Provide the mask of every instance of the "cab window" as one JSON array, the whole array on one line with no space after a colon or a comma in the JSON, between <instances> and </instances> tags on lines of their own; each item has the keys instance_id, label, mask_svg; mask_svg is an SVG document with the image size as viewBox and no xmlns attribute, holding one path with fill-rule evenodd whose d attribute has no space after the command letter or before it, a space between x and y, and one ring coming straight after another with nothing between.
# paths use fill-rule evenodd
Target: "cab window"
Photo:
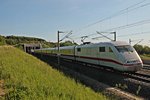
<instances>
[{"instance_id":1,"label":"cab window","mask_svg":"<svg viewBox=\"0 0 150 100\"><path fill-rule=\"evenodd\" d=\"M133 52L134 51L133 47L132 47L129 45L126 45L122 46L116 46L116 48L118 51L119 52Z\"/></svg>"}]
</instances>

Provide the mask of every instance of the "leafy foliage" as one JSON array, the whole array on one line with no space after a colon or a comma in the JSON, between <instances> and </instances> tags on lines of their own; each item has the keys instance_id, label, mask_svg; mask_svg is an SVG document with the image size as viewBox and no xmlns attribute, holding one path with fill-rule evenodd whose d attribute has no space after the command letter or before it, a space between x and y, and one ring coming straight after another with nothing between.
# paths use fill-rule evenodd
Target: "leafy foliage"
<instances>
[{"instance_id":1,"label":"leafy foliage","mask_svg":"<svg viewBox=\"0 0 150 100\"><path fill-rule=\"evenodd\" d=\"M5 37L0 35L0 45L5 45L6 44Z\"/></svg>"},{"instance_id":2,"label":"leafy foliage","mask_svg":"<svg viewBox=\"0 0 150 100\"><path fill-rule=\"evenodd\" d=\"M24 43L40 43L47 42L43 39L35 38L31 37L17 36L6 36L5 39L7 44L10 45L14 45Z\"/></svg>"},{"instance_id":3,"label":"leafy foliage","mask_svg":"<svg viewBox=\"0 0 150 100\"><path fill-rule=\"evenodd\" d=\"M77 45L77 43L74 43L70 41L67 41L60 43L60 46L68 46Z\"/></svg>"},{"instance_id":4,"label":"leafy foliage","mask_svg":"<svg viewBox=\"0 0 150 100\"><path fill-rule=\"evenodd\" d=\"M150 47L146 46L138 45L134 45L134 47L138 53L142 55L145 54L150 54Z\"/></svg>"},{"instance_id":5,"label":"leafy foliage","mask_svg":"<svg viewBox=\"0 0 150 100\"><path fill-rule=\"evenodd\" d=\"M0 36L0 45L5 45L3 44L11 45L15 45L15 47L17 47L21 49L23 48L22 45L22 44L27 43L28 44L33 43L37 44L37 43L42 45L43 48L56 47L57 45L57 41L56 43L52 42L47 42L46 40L38 38L31 37L17 36L9 36L3 37L5 36ZM74 43L70 41L67 41L60 43L60 46L64 46L77 45L77 43Z\"/></svg>"}]
</instances>

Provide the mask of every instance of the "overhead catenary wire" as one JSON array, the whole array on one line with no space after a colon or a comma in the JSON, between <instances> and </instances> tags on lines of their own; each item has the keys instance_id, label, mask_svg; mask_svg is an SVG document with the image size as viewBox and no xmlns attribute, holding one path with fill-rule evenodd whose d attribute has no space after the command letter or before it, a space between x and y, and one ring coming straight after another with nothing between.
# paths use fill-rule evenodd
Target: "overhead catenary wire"
<instances>
[{"instance_id":1,"label":"overhead catenary wire","mask_svg":"<svg viewBox=\"0 0 150 100\"><path fill-rule=\"evenodd\" d=\"M97 24L105 21L106 20L110 19L114 17L116 17L125 13L127 13L137 9L143 7L150 5L150 2L146 3L143 3L147 0L143 0L126 8L122 10L121 10L118 12L112 15L102 19L98 21L88 25L84 27L79 29L80 30L78 30L73 33L77 32L82 31L82 30ZM128 23L125 25L120 26L112 28L111 28L104 30L105 32L109 31L113 31L120 30L133 27L140 25L146 24L150 23L150 19L146 20L144 20L136 22L129 24ZM73 36L73 38L71 35L71 38L75 39L79 39L80 37L80 40L82 36L78 37ZM91 34L85 36L89 37L88 38L94 35L96 35L96 33ZM120 37L119 35L118 37Z\"/></svg>"},{"instance_id":2,"label":"overhead catenary wire","mask_svg":"<svg viewBox=\"0 0 150 100\"><path fill-rule=\"evenodd\" d=\"M68 34L63 37L60 41L63 41L64 39L69 37L72 33L72 32L71 30Z\"/></svg>"},{"instance_id":3,"label":"overhead catenary wire","mask_svg":"<svg viewBox=\"0 0 150 100\"><path fill-rule=\"evenodd\" d=\"M147 32L141 32L129 34L123 35L118 35L118 37L122 37L131 36L142 34L150 34L150 31L145 31Z\"/></svg>"},{"instance_id":4,"label":"overhead catenary wire","mask_svg":"<svg viewBox=\"0 0 150 100\"><path fill-rule=\"evenodd\" d=\"M143 41L145 39L142 39L135 44L133 45L136 45Z\"/></svg>"},{"instance_id":5,"label":"overhead catenary wire","mask_svg":"<svg viewBox=\"0 0 150 100\"><path fill-rule=\"evenodd\" d=\"M106 29L105 31L119 30L127 28L129 28L141 25L150 23L150 19L146 19L148 20L144 20L133 23L121 26L112 28L110 29Z\"/></svg>"},{"instance_id":6,"label":"overhead catenary wire","mask_svg":"<svg viewBox=\"0 0 150 100\"><path fill-rule=\"evenodd\" d=\"M77 37L73 36L69 36L73 39L80 39L85 36L88 37L90 37L97 34L98 33L92 33L92 34L81 36Z\"/></svg>"},{"instance_id":7,"label":"overhead catenary wire","mask_svg":"<svg viewBox=\"0 0 150 100\"><path fill-rule=\"evenodd\" d=\"M102 33L97 31L97 33L110 40L113 41L112 39L107 36L103 35Z\"/></svg>"},{"instance_id":8,"label":"overhead catenary wire","mask_svg":"<svg viewBox=\"0 0 150 100\"><path fill-rule=\"evenodd\" d=\"M118 16L127 12L128 10L128 12L142 7L150 5L150 3L148 3L141 5L140 4L144 3L146 0L143 0L141 1L126 8L122 10L121 10L118 12L110 16L104 18L91 24L87 25L82 28L81 28L76 31L75 32L75 33L83 30L84 29L85 29L94 25L102 22L111 18ZM138 6L139 4L141 6ZM139 7L136 7L137 6ZM135 7L135 8L134 9L134 7ZM132 9L131 10L131 8L132 8Z\"/></svg>"},{"instance_id":9,"label":"overhead catenary wire","mask_svg":"<svg viewBox=\"0 0 150 100\"><path fill-rule=\"evenodd\" d=\"M142 34L150 34L150 31L144 31L146 32L141 32L128 34L124 35L119 35L116 37L124 37L137 35ZM95 37L90 39L96 39L103 38L101 35L100 37ZM109 36L107 35L106 35L107 37Z\"/></svg>"},{"instance_id":10,"label":"overhead catenary wire","mask_svg":"<svg viewBox=\"0 0 150 100\"><path fill-rule=\"evenodd\" d=\"M103 32L113 31L120 30L127 28L135 27L136 26L150 23L150 19L146 20L144 20L133 23L130 24L117 27L116 27L109 29L104 30ZM98 33L92 33L94 34L85 35L89 37L94 35ZM82 37L77 37L73 39L81 38ZM95 37L97 38L93 38L93 39L100 38L102 37Z\"/></svg>"}]
</instances>

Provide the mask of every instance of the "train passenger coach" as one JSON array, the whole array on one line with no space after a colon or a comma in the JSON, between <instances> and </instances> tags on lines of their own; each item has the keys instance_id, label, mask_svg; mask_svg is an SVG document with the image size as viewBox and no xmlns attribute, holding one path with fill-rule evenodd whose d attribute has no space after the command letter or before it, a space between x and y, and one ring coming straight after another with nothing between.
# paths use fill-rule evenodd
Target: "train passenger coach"
<instances>
[{"instance_id":1,"label":"train passenger coach","mask_svg":"<svg viewBox=\"0 0 150 100\"><path fill-rule=\"evenodd\" d=\"M96 65L101 65L103 66L112 68L116 70L123 71L130 71L134 72L139 70L142 68L143 64L141 59L135 50L132 46L125 42L119 41L115 41L111 42L105 42L90 44L76 46L72 46L60 47L60 57L67 59L75 60L78 61L86 63L88 63ZM57 52L57 48L53 48L51 49L47 49L49 52L49 54L53 54L54 53L50 51L53 50L56 54ZM35 50L35 52L38 52L40 49L39 50ZM41 51L42 53L42 50Z\"/></svg>"}]
</instances>

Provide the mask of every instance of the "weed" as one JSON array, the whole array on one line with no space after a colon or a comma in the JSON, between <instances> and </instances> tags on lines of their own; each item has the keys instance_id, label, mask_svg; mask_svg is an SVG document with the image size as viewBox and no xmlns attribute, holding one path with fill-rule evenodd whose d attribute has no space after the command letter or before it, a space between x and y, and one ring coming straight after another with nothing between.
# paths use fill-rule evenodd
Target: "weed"
<instances>
[{"instance_id":1,"label":"weed","mask_svg":"<svg viewBox=\"0 0 150 100\"><path fill-rule=\"evenodd\" d=\"M139 85L137 90L136 93L138 95L141 89L141 86Z\"/></svg>"}]
</instances>

